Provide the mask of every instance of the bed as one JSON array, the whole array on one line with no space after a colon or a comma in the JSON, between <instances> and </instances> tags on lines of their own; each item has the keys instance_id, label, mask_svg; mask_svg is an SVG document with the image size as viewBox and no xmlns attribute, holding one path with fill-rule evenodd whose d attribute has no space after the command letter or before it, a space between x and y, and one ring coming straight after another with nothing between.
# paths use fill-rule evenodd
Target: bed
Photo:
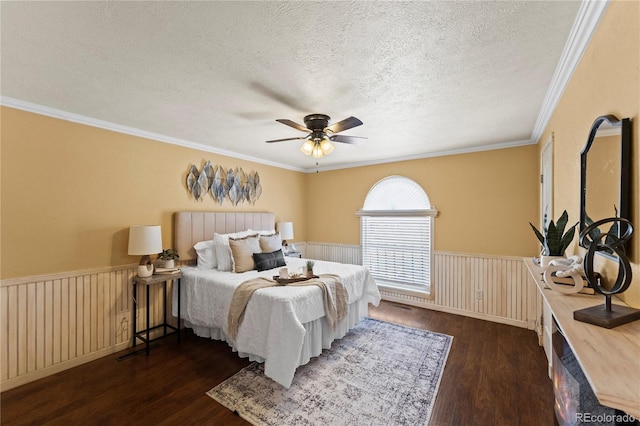
<instances>
[{"instance_id":1,"label":"bed","mask_svg":"<svg viewBox=\"0 0 640 426\"><path fill-rule=\"evenodd\" d=\"M239 273L187 266L182 268L183 276L181 288L181 316L185 327L191 328L197 336L225 341L242 357L264 363L265 375L287 388L291 385L297 367L306 364L313 357L320 355L324 349L330 349L333 340L341 338L367 315L369 303L378 306L380 295L377 286L368 270L362 266L320 261L315 261L314 274L338 274L347 292L347 316L332 329L325 316L322 291L316 286L289 287L285 286L263 288L255 292L248 302L244 316L235 339L228 337L227 316L234 290L242 283L257 277L271 278L279 273L277 268L259 272L255 270ZM226 234L247 230L268 232L275 229L275 214L269 213L181 212L177 212L174 219L175 245L181 260L193 260L198 258L193 246L199 242L212 240L215 234ZM298 272L304 267L306 259L285 257L287 269ZM177 297L173 297L173 314L177 315Z\"/></svg>"}]
</instances>

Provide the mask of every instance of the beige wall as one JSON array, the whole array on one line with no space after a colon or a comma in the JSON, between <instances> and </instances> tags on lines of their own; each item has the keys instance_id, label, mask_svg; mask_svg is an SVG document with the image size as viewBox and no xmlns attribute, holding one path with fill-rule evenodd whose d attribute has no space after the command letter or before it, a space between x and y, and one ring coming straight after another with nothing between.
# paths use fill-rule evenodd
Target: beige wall
<instances>
[{"instance_id":1,"label":"beige wall","mask_svg":"<svg viewBox=\"0 0 640 426\"><path fill-rule=\"evenodd\" d=\"M435 243L436 250L507 255L532 255L538 248L529 235L528 221L536 221L536 196L537 150L532 146L378 165L307 175L73 123L5 107L2 112L2 279L131 263L138 259L126 254L128 227L133 224L162 224L164 247L170 247L172 240L172 212L179 210L207 210L274 211L278 220L292 220L296 225L296 240L359 244L359 220L355 215L371 186L386 175L399 174L412 178L423 187L440 213L436 220ZM202 165L206 160L229 167L259 171L264 190L255 207L245 203L234 207L227 202L220 207L207 196L204 202L195 202L187 193L183 183L189 164Z\"/></svg>"},{"instance_id":2,"label":"beige wall","mask_svg":"<svg viewBox=\"0 0 640 426\"><path fill-rule=\"evenodd\" d=\"M591 125L597 116L612 114L619 118L630 117L633 121L632 173L630 210L632 222L636 225L636 231L631 243L630 257L632 262L634 278L631 287L623 296L627 303L640 308L640 206L638 202L640 195L639 133L640 89L640 1L613 1L609 6L579 64L538 144L540 148L551 132L555 134L554 155L554 218L566 208L572 221L579 218L580 167L579 155L586 142ZM574 251L578 250L574 239Z\"/></svg>"},{"instance_id":3,"label":"beige wall","mask_svg":"<svg viewBox=\"0 0 640 426\"><path fill-rule=\"evenodd\" d=\"M391 175L401 175L413 179L426 191L432 205L438 209L439 214L435 221L435 249L441 251L526 256L536 254L538 247L528 222L537 223L537 187L538 161L537 146L532 145L521 147L400 162L339 170L307 175L307 237L312 241L360 244L359 220L354 214L362 205L369 190L378 180Z\"/></svg>"},{"instance_id":4,"label":"beige wall","mask_svg":"<svg viewBox=\"0 0 640 426\"><path fill-rule=\"evenodd\" d=\"M640 98L639 31L640 2L612 2L582 60L537 145L308 174L298 173L59 120L2 107L1 184L1 278L7 278L130 263L137 259L126 255L127 228L133 224L163 224L164 246L171 246L171 213L178 210L274 211L277 219L296 222L296 240L359 244L359 221L355 215L372 185L389 174L408 176L423 187L440 213L435 222L435 250L521 256L535 255L538 247L527 222L538 223L538 161L541 145L554 131L554 218L565 208L573 221L578 219L579 189L579 155L594 117L607 114L633 118L632 221L640 225L638 143L638 117ZM194 163L200 166L207 160L226 166L259 171L265 191L256 205L220 206L209 199L199 204L188 197L183 182L188 165ZM626 298L640 306L640 230L632 241L631 257L636 278Z\"/></svg>"},{"instance_id":5,"label":"beige wall","mask_svg":"<svg viewBox=\"0 0 640 426\"><path fill-rule=\"evenodd\" d=\"M1 111L1 219L1 279L125 264L137 262L138 257L127 255L128 226L136 224L162 224L164 248L172 246L172 212L182 210L270 211L276 213L276 219L296 222L296 240L305 241L304 174L87 126L4 107ZM246 171L259 171L264 193L254 206L244 202L233 207L228 201L219 206L208 195L203 202L197 202L187 194L184 182L189 164L196 164L200 169L206 160L230 168L241 167Z\"/></svg>"}]
</instances>

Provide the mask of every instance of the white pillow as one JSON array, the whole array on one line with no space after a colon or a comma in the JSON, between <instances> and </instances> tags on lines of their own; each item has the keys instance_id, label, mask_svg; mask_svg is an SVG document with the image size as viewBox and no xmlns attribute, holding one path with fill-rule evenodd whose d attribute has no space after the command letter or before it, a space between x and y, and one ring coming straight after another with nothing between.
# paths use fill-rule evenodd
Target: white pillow
<instances>
[{"instance_id":1,"label":"white pillow","mask_svg":"<svg viewBox=\"0 0 640 426\"><path fill-rule=\"evenodd\" d=\"M213 240L208 240L206 241L202 241L195 244L194 248L197 254L197 269L215 269L217 266L217 259L215 253L214 243Z\"/></svg>"},{"instance_id":2,"label":"white pillow","mask_svg":"<svg viewBox=\"0 0 640 426\"><path fill-rule=\"evenodd\" d=\"M268 230L261 230L259 231L255 230L249 229L246 231L250 234L258 234L261 236L272 235L277 232L274 230L276 229Z\"/></svg>"},{"instance_id":3,"label":"white pillow","mask_svg":"<svg viewBox=\"0 0 640 426\"><path fill-rule=\"evenodd\" d=\"M214 237L213 240L215 249L215 253L217 261L217 269L221 271L232 271L232 256L229 244L229 237L236 238L242 238L251 235L256 235L255 231L250 233L249 230L235 233L223 234L214 233Z\"/></svg>"}]
</instances>

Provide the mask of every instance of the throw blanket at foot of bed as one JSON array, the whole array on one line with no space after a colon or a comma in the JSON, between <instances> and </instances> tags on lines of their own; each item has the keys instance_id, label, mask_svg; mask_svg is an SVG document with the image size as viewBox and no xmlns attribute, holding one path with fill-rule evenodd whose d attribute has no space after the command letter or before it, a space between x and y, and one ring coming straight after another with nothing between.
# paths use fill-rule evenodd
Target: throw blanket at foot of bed
<instances>
[{"instance_id":1,"label":"throw blanket at foot of bed","mask_svg":"<svg viewBox=\"0 0 640 426\"><path fill-rule=\"evenodd\" d=\"M347 292L344 286L337 275L329 274L323 274L318 277L307 280L289 284L287 286L309 286L314 285L320 287L323 293L324 310L327 321L331 329L334 330L336 326L347 315L347 301L348 297ZM263 277L259 277L244 282L237 287L233 295L228 315L228 334L234 341L237 337L238 331L244 315L246 307L251 297L255 291L263 288L283 285L273 280Z\"/></svg>"}]
</instances>

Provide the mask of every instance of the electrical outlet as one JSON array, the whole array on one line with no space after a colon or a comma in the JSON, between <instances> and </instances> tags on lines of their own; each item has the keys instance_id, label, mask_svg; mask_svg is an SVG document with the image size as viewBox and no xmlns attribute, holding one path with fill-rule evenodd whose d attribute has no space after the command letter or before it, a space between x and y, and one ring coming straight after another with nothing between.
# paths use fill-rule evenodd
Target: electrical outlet
<instances>
[{"instance_id":1,"label":"electrical outlet","mask_svg":"<svg viewBox=\"0 0 640 426\"><path fill-rule=\"evenodd\" d=\"M483 299L483 290L479 289L477 290L476 291L476 299L481 300Z\"/></svg>"},{"instance_id":2,"label":"electrical outlet","mask_svg":"<svg viewBox=\"0 0 640 426\"><path fill-rule=\"evenodd\" d=\"M116 329L116 336L127 336L129 328L130 313L126 311L123 311L118 314Z\"/></svg>"}]
</instances>

